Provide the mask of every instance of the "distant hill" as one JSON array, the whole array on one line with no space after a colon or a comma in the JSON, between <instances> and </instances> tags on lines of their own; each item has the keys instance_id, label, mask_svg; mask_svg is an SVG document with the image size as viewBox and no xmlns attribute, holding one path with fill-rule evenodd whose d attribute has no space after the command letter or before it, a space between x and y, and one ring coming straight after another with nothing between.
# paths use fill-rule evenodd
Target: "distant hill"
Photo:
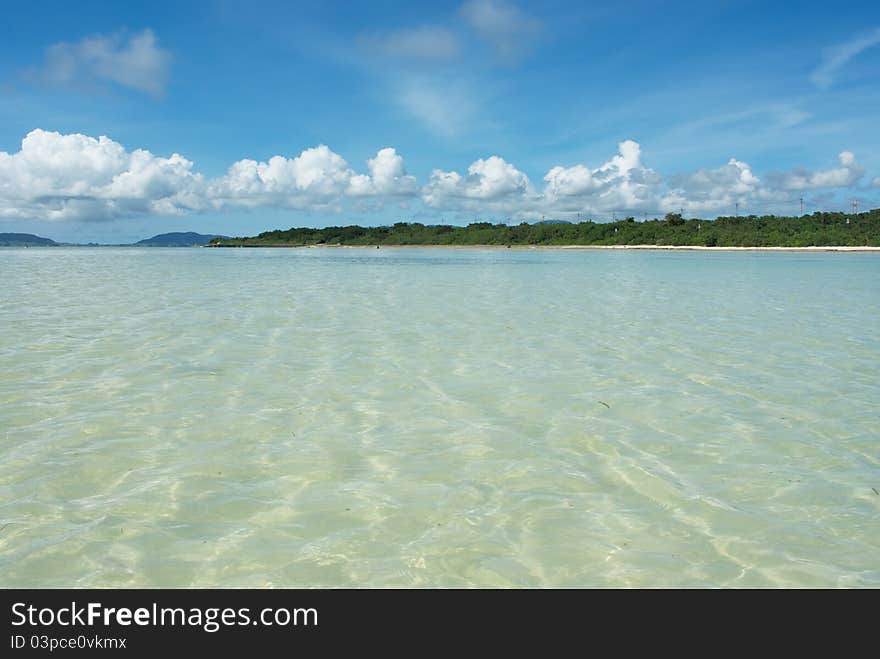
<instances>
[{"instance_id":1,"label":"distant hill","mask_svg":"<svg viewBox=\"0 0 880 659\"><path fill-rule=\"evenodd\" d=\"M548 220L544 220L533 223L536 225L540 225L563 224L572 224L570 221L557 219L552 219Z\"/></svg>"},{"instance_id":2,"label":"distant hill","mask_svg":"<svg viewBox=\"0 0 880 659\"><path fill-rule=\"evenodd\" d=\"M59 244L50 239L31 234L21 233L0 233L0 246L53 246Z\"/></svg>"},{"instance_id":3,"label":"distant hill","mask_svg":"<svg viewBox=\"0 0 880 659\"><path fill-rule=\"evenodd\" d=\"M207 245L213 238L225 238L225 236L213 235L205 235L193 232L171 232L157 235L144 240L139 241L134 245L141 246L172 247L190 247Z\"/></svg>"}]
</instances>

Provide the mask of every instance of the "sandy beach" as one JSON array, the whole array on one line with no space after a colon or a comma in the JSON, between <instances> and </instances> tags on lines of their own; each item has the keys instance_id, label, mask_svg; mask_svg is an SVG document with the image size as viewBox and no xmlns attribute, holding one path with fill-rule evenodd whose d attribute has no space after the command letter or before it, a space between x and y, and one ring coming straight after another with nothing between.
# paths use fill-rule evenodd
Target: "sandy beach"
<instances>
[{"instance_id":1,"label":"sandy beach","mask_svg":"<svg viewBox=\"0 0 880 659\"><path fill-rule=\"evenodd\" d=\"M625 245L591 246L568 245L570 246L550 247L561 249L599 249L622 250L654 250L677 251L759 251L782 252L880 252L880 247L870 246L823 246L789 247L776 246L760 247L756 246L750 247L742 247L732 246L728 247L706 246L673 246L651 245Z\"/></svg>"},{"instance_id":2,"label":"sandy beach","mask_svg":"<svg viewBox=\"0 0 880 659\"><path fill-rule=\"evenodd\" d=\"M380 245L379 249L426 249L430 248L453 249L496 249L561 250L645 250L678 251L729 252L852 252L875 253L880 252L880 246L809 246L805 247L759 246L747 247L731 246L725 247L662 245L513 245L509 246L505 245L432 245ZM376 249L377 245L358 245L325 244L321 245L256 245L247 247L304 247L309 248L328 247L352 249Z\"/></svg>"}]
</instances>

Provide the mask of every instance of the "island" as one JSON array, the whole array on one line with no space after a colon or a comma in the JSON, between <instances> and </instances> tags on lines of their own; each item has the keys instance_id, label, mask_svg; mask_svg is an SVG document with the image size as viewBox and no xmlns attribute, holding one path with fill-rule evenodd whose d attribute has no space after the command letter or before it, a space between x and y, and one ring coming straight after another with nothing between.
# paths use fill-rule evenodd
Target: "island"
<instances>
[{"instance_id":1,"label":"island","mask_svg":"<svg viewBox=\"0 0 880 659\"><path fill-rule=\"evenodd\" d=\"M22 233L0 233L0 246L7 247L53 246L59 245L55 241L32 234Z\"/></svg>"},{"instance_id":2,"label":"island","mask_svg":"<svg viewBox=\"0 0 880 659\"><path fill-rule=\"evenodd\" d=\"M154 236L134 243L137 246L160 247L190 247L203 246L216 239L223 239L227 238L226 236L214 235L206 235L193 232L171 232Z\"/></svg>"},{"instance_id":3,"label":"island","mask_svg":"<svg viewBox=\"0 0 880 659\"><path fill-rule=\"evenodd\" d=\"M428 225L415 222L399 222L389 226L365 227L354 225L267 231L251 237L214 238L207 244L211 247L294 247L317 246L553 246L635 246L711 248L809 248L838 247L863 248L880 247L880 208L860 213L821 212L795 217L767 215L763 216L719 217L713 220L686 218L677 213L669 213L662 219L638 221L632 216L615 222L550 222L509 224L474 221L466 226Z\"/></svg>"}]
</instances>

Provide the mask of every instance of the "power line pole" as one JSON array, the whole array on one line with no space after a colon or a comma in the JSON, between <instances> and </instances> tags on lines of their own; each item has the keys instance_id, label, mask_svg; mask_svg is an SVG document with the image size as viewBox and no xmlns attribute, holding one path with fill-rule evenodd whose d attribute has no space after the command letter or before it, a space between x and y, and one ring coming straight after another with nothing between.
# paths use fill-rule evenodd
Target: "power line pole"
<instances>
[{"instance_id":1,"label":"power line pole","mask_svg":"<svg viewBox=\"0 0 880 659\"><path fill-rule=\"evenodd\" d=\"M739 201L735 202L735 207L736 217L739 217Z\"/></svg>"},{"instance_id":2,"label":"power line pole","mask_svg":"<svg viewBox=\"0 0 880 659\"><path fill-rule=\"evenodd\" d=\"M800 215L803 216L804 214L804 201L803 197L800 197Z\"/></svg>"}]
</instances>

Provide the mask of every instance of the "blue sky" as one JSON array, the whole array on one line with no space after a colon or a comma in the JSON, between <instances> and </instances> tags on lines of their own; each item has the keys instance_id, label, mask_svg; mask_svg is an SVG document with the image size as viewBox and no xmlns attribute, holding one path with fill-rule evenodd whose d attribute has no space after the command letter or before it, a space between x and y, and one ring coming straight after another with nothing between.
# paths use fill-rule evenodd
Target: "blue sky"
<instances>
[{"instance_id":1,"label":"blue sky","mask_svg":"<svg viewBox=\"0 0 880 659\"><path fill-rule=\"evenodd\" d=\"M33 2L4 6L6 28L0 41L0 231L28 231L60 240L122 242L167 231L186 230L244 235L279 227L386 223L410 218L422 222L591 217L652 216L671 210L704 217L740 212L798 212L803 197L806 210L880 207L880 6L874 2L801 2L794 7L778 2L521 2L478 0L433 3L217 2L187 3Z\"/></svg>"}]
</instances>

